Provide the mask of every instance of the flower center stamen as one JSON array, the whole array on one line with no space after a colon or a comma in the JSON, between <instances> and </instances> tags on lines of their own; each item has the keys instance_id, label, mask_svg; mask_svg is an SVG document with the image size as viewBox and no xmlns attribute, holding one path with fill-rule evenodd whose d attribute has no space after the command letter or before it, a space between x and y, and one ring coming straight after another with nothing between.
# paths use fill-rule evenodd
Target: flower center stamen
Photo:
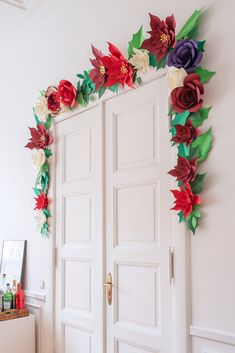
<instances>
[{"instance_id":1,"label":"flower center stamen","mask_svg":"<svg viewBox=\"0 0 235 353\"><path fill-rule=\"evenodd\" d=\"M105 73L105 68L102 64L100 67L100 72L103 76Z\"/></svg>"},{"instance_id":2,"label":"flower center stamen","mask_svg":"<svg viewBox=\"0 0 235 353\"><path fill-rule=\"evenodd\" d=\"M160 37L160 41L163 43L166 43L168 40L168 35L167 35L163 33L162 33Z\"/></svg>"},{"instance_id":3,"label":"flower center stamen","mask_svg":"<svg viewBox=\"0 0 235 353\"><path fill-rule=\"evenodd\" d=\"M122 74L126 74L128 71L128 70L125 65L124 63L123 63L120 68L120 70Z\"/></svg>"}]
</instances>

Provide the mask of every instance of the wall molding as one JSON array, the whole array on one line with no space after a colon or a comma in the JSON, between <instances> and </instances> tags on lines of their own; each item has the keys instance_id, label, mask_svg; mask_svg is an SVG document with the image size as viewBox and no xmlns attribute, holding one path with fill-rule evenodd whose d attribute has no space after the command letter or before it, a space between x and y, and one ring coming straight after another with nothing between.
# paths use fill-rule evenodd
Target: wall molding
<instances>
[{"instance_id":1,"label":"wall molding","mask_svg":"<svg viewBox=\"0 0 235 353\"><path fill-rule=\"evenodd\" d=\"M24 290L25 296L28 298L30 298L45 302L46 300L46 294L41 293L39 292L35 292L27 290Z\"/></svg>"},{"instance_id":2,"label":"wall molding","mask_svg":"<svg viewBox=\"0 0 235 353\"><path fill-rule=\"evenodd\" d=\"M230 345L235 346L235 333L214 330L196 326L190 326L190 334L191 336L203 338L212 341L214 341Z\"/></svg>"}]
</instances>

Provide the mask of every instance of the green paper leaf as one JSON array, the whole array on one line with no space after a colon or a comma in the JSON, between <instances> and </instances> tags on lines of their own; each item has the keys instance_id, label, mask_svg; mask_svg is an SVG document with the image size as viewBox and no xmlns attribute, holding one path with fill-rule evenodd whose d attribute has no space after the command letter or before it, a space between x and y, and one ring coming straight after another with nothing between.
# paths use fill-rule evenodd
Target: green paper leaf
<instances>
[{"instance_id":1,"label":"green paper leaf","mask_svg":"<svg viewBox=\"0 0 235 353\"><path fill-rule=\"evenodd\" d=\"M181 143L178 147L178 153L181 157L186 158L188 157L189 153L189 146L187 146L184 142L182 145Z\"/></svg>"},{"instance_id":2,"label":"green paper leaf","mask_svg":"<svg viewBox=\"0 0 235 353\"><path fill-rule=\"evenodd\" d=\"M37 125L41 124L40 123L40 121L38 117L35 112L34 108L33 107L33 112L36 124Z\"/></svg>"},{"instance_id":3,"label":"green paper leaf","mask_svg":"<svg viewBox=\"0 0 235 353\"><path fill-rule=\"evenodd\" d=\"M49 115L45 123L44 124L45 129L48 130L50 129L52 122L52 117L53 116Z\"/></svg>"},{"instance_id":4,"label":"green paper leaf","mask_svg":"<svg viewBox=\"0 0 235 353\"><path fill-rule=\"evenodd\" d=\"M43 213L45 214L47 218L51 217L51 214L49 210L47 209L43 209Z\"/></svg>"},{"instance_id":5,"label":"green paper leaf","mask_svg":"<svg viewBox=\"0 0 235 353\"><path fill-rule=\"evenodd\" d=\"M81 79L84 79L84 76L81 74L77 74L77 77Z\"/></svg>"},{"instance_id":6,"label":"green paper leaf","mask_svg":"<svg viewBox=\"0 0 235 353\"><path fill-rule=\"evenodd\" d=\"M47 223L44 223L41 227L40 231L43 238L45 238L47 236L49 227Z\"/></svg>"},{"instance_id":7,"label":"green paper leaf","mask_svg":"<svg viewBox=\"0 0 235 353\"><path fill-rule=\"evenodd\" d=\"M85 107L85 104L84 99L82 94L80 93L78 96L78 102L81 107Z\"/></svg>"},{"instance_id":8,"label":"green paper leaf","mask_svg":"<svg viewBox=\"0 0 235 353\"><path fill-rule=\"evenodd\" d=\"M142 84L142 80L141 77L137 77L137 82L140 86Z\"/></svg>"},{"instance_id":9,"label":"green paper leaf","mask_svg":"<svg viewBox=\"0 0 235 353\"><path fill-rule=\"evenodd\" d=\"M202 125L204 121L205 120L207 119L210 111L212 107L207 107L209 108L204 107L206 108L202 108L198 111L190 115L190 119L194 127L198 127Z\"/></svg>"},{"instance_id":10,"label":"green paper leaf","mask_svg":"<svg viewBox=\"0 0 235 353\"><path fill-rule=\"evenodd\" d=\"M41 173L46 172L49 170L49 167L47 162L45 163L41 166L40 171Z\"/></svg>"},{"instance_id":11,"label":"green paper leaf","mask_svg":"<svg viewBox=\"0 0 235 353\"><path fill-rule=\"evenodd\" d=\"M198 226L198 220L197 218L193 216L193 217L188 218L187 216L186 222L187 228L192 231L195 236L196 229Z\"/></svg>"},{"instance_id":12,"label":"green paper leaf","mask_svg":"<svg viewBox=\"0 0 235 353\"><path fill-rule=\"evenodd\" d=\"M179 186L183 185L182 184L182 181L180 179L177 184Z\"/></svg>"},{"instance_id":13,"label":"green paper leaf","mask_svg":"<svg viewBox=\"0 0 235 353\"><path fill-rule=\"evenodd\" d=\"M199 150L198 148L193 148L192 145L190 145L188 158L186 159L191 160L194 158L199 158L200 155Z\"/></svg>"},{"instance_id":14,"label":"green paper leaf","mask_svg":"<svg viewBox=\"0 0 235 353\"><path fill-rule=\"evenodd\" d=\"M52 156L52 151L50 149L46 149L44 150L46 158L50 158L48 157Z\"/></svg>"},{"instance_id":15,"label":"green paper leaf","mask_svg":"<svg viewBox=\"0 0 235 353\"><path fill-rule=\"evenodd\" d=\"M156 54L151 55L151 53L149 53L149 65L152 67L156 67Z\"/></svg>"},{"instance_id":16,"label":"green paper leaf","mask_svg":"<svg viewBox=\"0 0 235 353\"><path fill-rule=\"evenodd\" d=\"M184 220L185 222L184 213L181 211L177 214L179 218L179 223L183 222Z\"/></svg>"},{"instance_id":17,"label":"green paper leaf","mask_svg":"<svg viewBox=\"0 0 235 353\"><path fill-rule=\"evenodd\" d=\"M115 93L118 93L118 84L116 84L107 88L109 89L109 90Z\"/></svg>"},{"instance_id":18,"label":"green paper leaf","mask_svg":"<svg viewBox=\"0 0 235 353\"><path fill-rule=\"evenodd\" d=\"M176 135L176 130L174 125L172 125L170 129L170 131L172 135L172 137Z\"/></svg>"},{"instance_id":19,"label":"green paper leaf","mask_svg":"<svg viewBox=\"0 0 235 353\"><path fill-rule=\"evenodd\" d=\"M166 64L166 62L167 56L164 57L159 61L156 62L156 70L163 68L165 68Z\"/></svg>"},{"instance_id":20,"label":"green paper leaf","mask_svg":"<svg viewBox=\"0 0 235 353\"><path fill-rule=\"evenodd\" d=\"M206 83L209 82L210 79L214 76L216 72L210 71L206 69L204 69L200 67L199 67L197 68L196 68L194 72L200 76L201 80L202 83Z\"/></svg>"},{"instance_id":21,"label":"green paper leaf","mask_svg":"<svg viewBox=\"0 0 235 353\"><path fill-rule=\"evenodd\" d=\"M198 49L200 52L204 52L205 51L204 47L205 47L206 40L202 41L198 41Z\"/></svg>"},{"instance_id":22,"label":"green paper leaf","mask_svg":"<svg viewBox=\"0 0 235 353\"><path fill-rule=\"evenodd\" d=\"M139 49L141 46L144 40L143 30L143 26L141 26L139 30L134 34L133 35L131 41L129 41L128 45L128 49L127 49L129 57L130 58L133 54L133 48L135 48Z\"/></svg>"},{"instance_id":23,"label":"green paper leaf","mask_svg":"<svg viewBox=\"0 0 235 353\"><path fill-rule=\"evenodd\" d=\"M41 192L42 191L36 188L33 188L34 192L36 196L39 196Z\"/></svg>"},{"instance_id":24,"label":"green paper leaf","mask_svg":"<svg viewBox=\"0 0 235 353\"><path fill-rule=\"evenodd\" d=\"M200 17L202 12L202 9L198 10L195 10L188 20L186 22L176 37L178 41L185 38L195 38L196 33L197 35L197 30L199 22Z\"/></svg>"},{"instance_id":25,"label":"green paper leaf","mask_svg":"<svg viewBox=\"0 0 235 353\"><path fill-rule=\"evenodd\" d=\"M190 114L191 113L187 110L179 114L177 113L176 112L174 120L172 121L172 125L185 125L187 119Z\"/></svg>"},{"instance_id":26,"label":"green paper leaf","mask_svg":"<svg viewBox=\"0 0 235 353\"><path fill-rule=\"evenodd\" d=\"M197 137L196 139L192 144L192 146L193 148L198 147L199 149L200 156L198 162L200 163L205 160L206 160L211 149L212 145L212 135L211 128L209 128L206 133Z\"/></svg>"},{"instance_id":27,"label":"green paper leaf","mask_svg":"<svg viewBox=\"0 0 235 353\"><path fill-rule=\"evenodd\" d=\"M175 114L173 110L173 108L171 104L169 108L168 116L171 116Z\"/></svg>"},{"instance_id":28,"label":"green paper leaf","mask_svg":"<svg viewBox=\"0 0 235 353\"><path fill-rule=\"evenodd\" d=\"M105 92L106 91L106 87L102 86L98 91L98 97L101 98Z\"/></svg>"},{"instance_id":29,"label":"green paper leaf","mask_svg":"<svg viewBox=\"0 0 235 353\"><path fill-rule=\"evenodd\" d=\"M204 179L206 175L206 173L202 174L197 174L194 181L191 182L190 185L193 193L196 194L200 193L203 189L204 183Z\"/></svg>"},{"instance_id":30,"label":"green paper leaf","mask_svg":"<svg viewBox=\"0 0 235 353\"><path fill-rule=\"evenodd\" d=\"M201 212L199 210L195 210L194 212L194 216L197 218L201 218L202 216Z\"/></svg>"},{"instance_id":31,"label":"green paper leaf","mask_svg":"<svg viewBox=\"0 0 235 353\"><path fill-rule=\"evenodd\" d=\"M197 219L193 216L191 220L192 226L194 229L196 228L197 224Z\"/></svg>"}]
</instances>

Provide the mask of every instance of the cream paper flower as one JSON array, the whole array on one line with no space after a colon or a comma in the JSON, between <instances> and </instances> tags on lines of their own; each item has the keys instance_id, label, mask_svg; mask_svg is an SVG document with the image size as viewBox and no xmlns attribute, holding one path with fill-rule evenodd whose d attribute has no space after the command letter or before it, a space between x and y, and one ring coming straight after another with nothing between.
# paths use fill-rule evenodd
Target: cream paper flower
<instances>
[{"instance_id":1,"label":"cream paper flower","mask_svg":"<svg viewBox=\"0 0 235 353\"><path fill-rule=\"evenodd\" d=\"M149 70L149 56L147 51L145 50L144 50L133 48L134 55L133 56L129 61L137 71L137 75L139 76L139 75L143 74Z\"/></svg>"},{"instance_id":2,"label":"cream paper flower","mask_svg":"<svg viewBox=\"0 0 235 353\"><path fill-rule=\"evenodd\" d=\"M47 222L47 218L43 211L38 211L35 217L34 217L37 223L37 225L39 228L44 224Z\"/></svg>"},{"instance_id":3,"label":"cream paper flower","mask_svg":"<svg viewBox=\"0 0 235 353\"><path fill-rule=\"evenodd\" d=\"M43 149L40 149L36 151L32 157L33 159L33 161L37 169L41 169L39 168L46 162L46 158L45 153Z\"/></svg>"},{"instance_id":4,"label":"cream paper flower","mask_svg":"<svg viewBox=\"0 0 235 353\"><path fill-rule=\"evenodd\" d=\"M46 121L49 114L49 112L47 104L47 100L45 96L44 95L40 95L35 105L34 110L35 114L37 115L40 121L44 122Z\"/></svg>"},{"instance_id":5,"label":"cream paper flower","mask_svg":"<svg viewBox=\"0 0 235 353\"><path fill-rule=\"evenodd\" d=\"M187 72L182 68L178 68L171 66L172 67L167 67L167 74L168 92L169 96L171 92L171 91L177 87L183 86L183 82L185 77L187 76Z\"/></svg>"}]
</instances>

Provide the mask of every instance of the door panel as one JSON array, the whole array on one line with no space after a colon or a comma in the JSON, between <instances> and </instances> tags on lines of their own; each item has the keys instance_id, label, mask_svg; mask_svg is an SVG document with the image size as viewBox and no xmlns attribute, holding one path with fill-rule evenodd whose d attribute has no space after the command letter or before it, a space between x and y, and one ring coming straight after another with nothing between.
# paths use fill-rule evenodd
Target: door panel
<instances>
[{"instance_id":1,"label":"door panel","mask_svg":"<svg viewBox=\"0 0 235 353\"><path fill-rule=\"evenodd\" d=\"M97 107L58 123L56 131L57 141L56 192L56 244L57 252L56 285L56 353L103 353L102 341L103 337L103 288L102 263L103 259L102 224L102 118L101 107Z\"/></svg>"},{"instance_id":2,"label":"door panel","mask_svg":"<svg viewBox=\"0 0 235 353\"><path fill-rule=\"evenodd\" d=\"M167 113L167 89L165 85L165 79L160 79L109 100L105 104L106 168L106 270L113 275L113 298L112 305L107 305L107 320L106 324L107 340L106 353L137 353L155 352L172 353L172 290L169 284L168 269L168 252L172 239L172 217L169 210L169 194L170 182L166 173L170 168L170 150Z\"/></svg>"}]
</instances>

